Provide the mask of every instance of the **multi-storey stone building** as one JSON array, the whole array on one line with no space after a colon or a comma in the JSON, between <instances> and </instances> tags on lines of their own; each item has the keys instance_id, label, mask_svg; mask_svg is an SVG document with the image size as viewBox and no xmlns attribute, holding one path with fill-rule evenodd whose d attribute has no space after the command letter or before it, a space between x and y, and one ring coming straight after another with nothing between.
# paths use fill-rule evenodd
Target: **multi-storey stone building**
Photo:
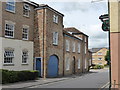
<instances>
[{"instance_id":1,"label":"multi-storey stone building","mask_svg":"<svg viewBox=\"0 0 120 90\"><path fill-rule=\"evenodd\" d=\"M3 69L18 70L38 70L41 77L54 77L73 74L76 74L88 71L89 69L89 63L88 42L88 36L78 30L74 28L65 28L64 30L63 19L64 15L61 13L52 8L47 5L39 5L33 2L26 0L23 1L25 2L0 2L1 16L0 21L0 44L2 44L0 56L1 64Z\"/></svg>"},{"instance_id":2,"label":"multi-storey stone building","mask_svg":"<svg viewBox=\"0 0 120 90\"><path fill-rule=\"evenodd\" d=\"M2 45L0 52L1 67L4 69L15 70L33 70L33 48L34 42L33 44L34 28L34 10L37 6L38 8L38 4L33 3L29 1L19 2L11 2L7 1L2 2L0 1L0 35L1 47Z\"/></svg>"},{"instance_id":3,"label":"multi-storey stone building","mask_svg":"<svg viewBox=\"0 0 120 90\"><path fill-rule=\"evenodd\" d=\"M105 59L106 54L108 50L107 48L93 48L91 49L92 55L92 63L95 64L99 65L103 65L107 64L107 61Z\"/></svg>"}]
</instances>

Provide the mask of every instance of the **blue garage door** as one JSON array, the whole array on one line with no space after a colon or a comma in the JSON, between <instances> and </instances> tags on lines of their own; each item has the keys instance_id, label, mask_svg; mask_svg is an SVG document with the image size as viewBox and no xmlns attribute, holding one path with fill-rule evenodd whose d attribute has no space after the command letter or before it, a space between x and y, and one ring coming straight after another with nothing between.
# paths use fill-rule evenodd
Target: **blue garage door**
<instances>
[{"instance_id":1,"label":"blue garage door","mask_svg":"<svg viewBox=\"0 0 120 90\"><path fill-rule=\"evenodd\" d=\"M36 70L40 71L39 72L39 76L41 76L41 58L36 58Z\"/></svg>"},{"instance_id":2,"label":"blue garage door","mask_svg":"<svg viewBox=\"0 0 120 90\"><path fill-rule=\"evenodd\" d=\"M50 56L48 63L48 67L46 68L48 69L47 76L50 77L57 77L58 75L58 58L57 57L53 55L54 56Z\"/></svg>"}]
</instances>

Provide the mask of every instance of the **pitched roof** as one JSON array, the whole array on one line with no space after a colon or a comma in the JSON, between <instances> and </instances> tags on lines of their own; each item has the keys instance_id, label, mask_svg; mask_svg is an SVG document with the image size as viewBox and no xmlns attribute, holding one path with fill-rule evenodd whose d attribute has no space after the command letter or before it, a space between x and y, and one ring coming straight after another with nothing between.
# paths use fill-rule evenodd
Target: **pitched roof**
<instances>
[{"instance_id":1,"label":"pitched roof","mask_svg":"<svg viewBox=\"0 0 120 90\"><path fill-rule=\"evenodd\" d=\"M63 30L63 34L65 34L71 37L75 38L79 40L81 40L81 39L67 32L68 31Z\"/></svg>"},{"instance_id":2,"label":"pitched roof","mask_svg":"<svg viewBox=\"0 0 120 90\"><path fill-rule=\"evenodd\" d=\"M85 34L79 30L74 27L70 27L62 29L68 32L72 32L74 34L82 34L87 36L89 36Z\"/></svg>"},{"instance_id":3,"label":"pitched roof","mask_svg":"<svg viewBox=\"0 0 120 90\"><path fill-rule=\"evenodd\" d=\"M58 14L63 17L65 15L61 13L51 7L46 4L40 4L38 8L35 9L37 10L46 8Z\"/></svg>"},{"instance_id":4,"label":"pitched roof","mask_svg":"<svg viewBox=\"0 0 120 90\"><path fill-rule=\"evenodd\" d=\"M93 53L95 53L102 49L102 48L93 48L89 50ZM106 47L102 47L104 48ZM108 49L107 47L106 49Z\"/></svg>"}]
</instances>

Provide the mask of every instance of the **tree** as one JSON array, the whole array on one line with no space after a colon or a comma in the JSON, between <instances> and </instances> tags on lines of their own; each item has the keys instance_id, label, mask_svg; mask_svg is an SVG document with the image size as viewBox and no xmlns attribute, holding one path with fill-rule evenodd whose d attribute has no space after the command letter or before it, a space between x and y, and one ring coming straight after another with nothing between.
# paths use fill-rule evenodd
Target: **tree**
<instances>
[{"instance_id":1,"label":"tree","mask_svg":"<svg viewBox=\"0 0 120 90\"><path fill-rule=\"evenodd\" d=\"M105 58L106 62L107 60L107 65L110 65L110 51L107 51Z\"/></svg>"}]
</instances>

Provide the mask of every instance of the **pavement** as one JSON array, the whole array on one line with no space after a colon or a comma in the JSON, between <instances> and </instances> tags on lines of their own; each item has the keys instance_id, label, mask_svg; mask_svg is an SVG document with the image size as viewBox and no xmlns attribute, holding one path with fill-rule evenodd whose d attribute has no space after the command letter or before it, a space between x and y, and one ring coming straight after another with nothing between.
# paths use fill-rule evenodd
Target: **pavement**
<instances>
[{"instance_id":1,"label":"pavement","mask_svg":"<svg viewBox=\"0 0 120 90\"><path fill-rule=\"evenodd\" d=\"M54 83L68 80L75 78L77 78L83 76L87 74L90 74L90 72L80 75L72 75L67 77L57 78L45 78L47 79L40 78L36 80L21 82L20 82L9 84L2 85L3 90L5 88L20 88L18 89L29 88L43 85L47 85L51 83ZM109 84L106 84L102 87L100 88L108 88L109 86ZM103 70L99 71L101 70L92 70L92 72L95 72L100 71L101 72L105 70Z\"/></svg>"}]
</instances>

